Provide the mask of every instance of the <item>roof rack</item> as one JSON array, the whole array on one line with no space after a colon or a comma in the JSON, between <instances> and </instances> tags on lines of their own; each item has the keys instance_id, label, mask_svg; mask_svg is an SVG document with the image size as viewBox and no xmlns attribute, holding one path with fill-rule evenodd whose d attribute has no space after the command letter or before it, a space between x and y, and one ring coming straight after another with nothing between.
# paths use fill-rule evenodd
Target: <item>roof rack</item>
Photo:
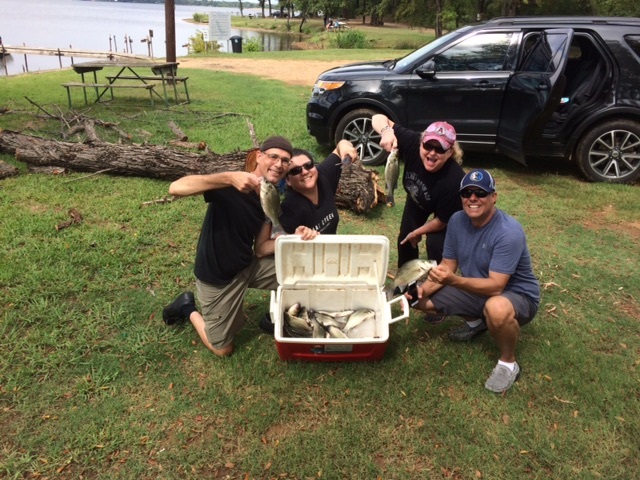
<instances>
[{"instance_id":1,"label":"roof rack","mask_svg":"<svg viewBox=\"0 0 640 480\"><path fill-rule=\"evenodd\" d=\"M541 24L565 24L570 23L573 25L583 25L587 24L591 25L602 24L627 24L636 25L640 24L640 18L630 17L609 17L587 16L532 16L526 17L496 17L487 21L487 24L510 25Z\"/></svg>"}]
</instances>

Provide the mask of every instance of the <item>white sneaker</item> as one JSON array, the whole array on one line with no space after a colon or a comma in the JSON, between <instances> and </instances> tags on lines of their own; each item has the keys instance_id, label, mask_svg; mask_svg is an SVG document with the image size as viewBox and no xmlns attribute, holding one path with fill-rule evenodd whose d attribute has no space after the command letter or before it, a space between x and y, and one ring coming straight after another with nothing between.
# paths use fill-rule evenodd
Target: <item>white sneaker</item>
<instances>
[{"instance_id":1,"label":"white sneaker","mask_svg":"<svg viewBox=\"0 0 640 480\"><path fill-rule=\"evenodd\" d=\"M494 369L491 375L485 383L485 388L496 393L501 393L509 389L518 379L520 375L520 370L519 365L516 362L513 372L506 366L498 364Z\"/></svg>"}]
</instances>

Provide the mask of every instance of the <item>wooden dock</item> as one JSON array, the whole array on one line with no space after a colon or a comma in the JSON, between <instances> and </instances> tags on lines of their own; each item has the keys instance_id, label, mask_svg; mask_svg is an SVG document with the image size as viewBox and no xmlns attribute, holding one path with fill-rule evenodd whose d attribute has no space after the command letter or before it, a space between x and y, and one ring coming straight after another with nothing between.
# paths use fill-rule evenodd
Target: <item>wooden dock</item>
<instances>
[{"instance_id":1,"label":"wooden dock","mask_svg":"<svg viewBox=\"0 0 640 480\"><path fill-rule=\"evenodd\" d=\"M98 51L92 50L67 49L53 48L43 48L23 46L14 46L2 45L3 53L31 55L42 55L63 57L96 58L106 60L149 60L149 56L136 55L128 53Z\"/></svg>"}]
</instances>

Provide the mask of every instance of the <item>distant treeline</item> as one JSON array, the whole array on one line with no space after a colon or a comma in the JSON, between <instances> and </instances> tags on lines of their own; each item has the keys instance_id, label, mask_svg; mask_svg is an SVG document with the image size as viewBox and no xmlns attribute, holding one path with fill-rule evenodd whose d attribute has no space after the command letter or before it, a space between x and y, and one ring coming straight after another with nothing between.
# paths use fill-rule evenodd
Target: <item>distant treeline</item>
<instances>
[{"instance_id":1,"label":"distant treeline","mask_svg":"<svg viewBox=\"0 0 640 480\"><path fill-rule=\"evenodd\" d=\"M215 7L240 8L240 2L230 2L210 0L174 0L175 5L192 5L206 7ZM135 3L158 4L165 4L164 0L102 0L105 1L117 1L123 3ZM258 8L260 7L259 3L243 2L242 4L243 8Z\"/></svg>"}]
</instances>

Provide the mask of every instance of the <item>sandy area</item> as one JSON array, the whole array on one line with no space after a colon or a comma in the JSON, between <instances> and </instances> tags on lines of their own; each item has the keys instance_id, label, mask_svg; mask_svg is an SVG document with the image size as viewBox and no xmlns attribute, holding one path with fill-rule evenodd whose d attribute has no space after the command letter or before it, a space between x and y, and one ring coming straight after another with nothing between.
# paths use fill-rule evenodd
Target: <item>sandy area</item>
<instances>
[{"instance_id":1,"label":"sandy area","mask_svg":"<svg viewBox=\"0 0 640 480\"><path fill-rule=\"evenodd\" d=\"M293 85L302 85L312 87L320 73L331 68L349 63L356 63L356 60L342 61L337 61L281 60L264 60L243 58L238 56L229 55L222 58L197 58L187 57L179 58L180 67L189 68L206 69L256 75L265 78L280 80Z\"/></svg>"}]
</instances>

